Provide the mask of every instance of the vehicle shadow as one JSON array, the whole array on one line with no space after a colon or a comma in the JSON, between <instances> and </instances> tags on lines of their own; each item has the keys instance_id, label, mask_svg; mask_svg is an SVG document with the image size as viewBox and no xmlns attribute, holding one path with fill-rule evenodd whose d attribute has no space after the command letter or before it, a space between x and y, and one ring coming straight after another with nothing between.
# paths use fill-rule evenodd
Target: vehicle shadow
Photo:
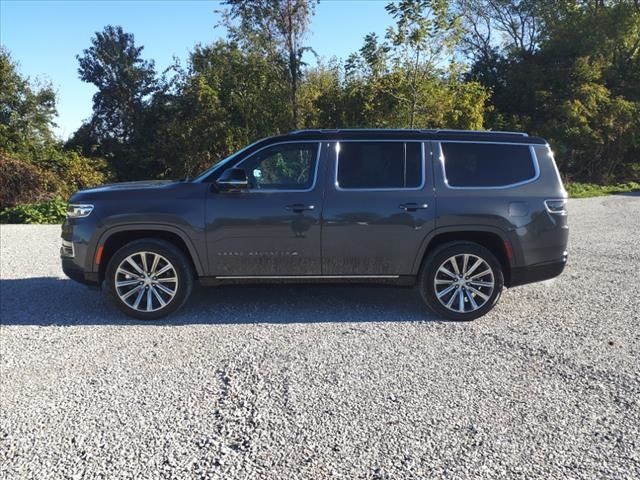
<instances>
[{"instance_id":1,"label":"vehicle shadow","mask_svg":"<svg viewBox=\"0 0 640 480\"><path fill-rule=\"evenodd\" d=\"M384 286L342 285L272 285L230 286L206 288L197 287L186 305L177 313L163 320L151 322L136 321L119 312L111 303L104 292L89 289L75 282L66 279L49 277L22 279L0 279L0 324L4 326L13 325L47 326L52 325L160 325L286 323L440 321L426 308L415 289Z\"/></svg>"}]
</instances>

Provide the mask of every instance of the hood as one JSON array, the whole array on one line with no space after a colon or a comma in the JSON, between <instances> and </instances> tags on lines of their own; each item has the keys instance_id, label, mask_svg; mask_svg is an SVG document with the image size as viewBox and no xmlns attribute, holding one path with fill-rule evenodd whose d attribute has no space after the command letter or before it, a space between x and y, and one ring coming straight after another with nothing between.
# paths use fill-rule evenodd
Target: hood
<instances>
[{"instance_id":1,"label":"hood","mask_svg":"<svg viewBox=\"0 0 640 480\"><path fill-rule=\"evenodd\" d=\"M151 195L164 195L163 190L169 190L181 186L191 185L188 182L171 180L152 180L150 181L143 181L127 182L108 184L79 191L73 194L69 200L70 203L90 203L100 200L130 200Z\"/></svg>"},{"instance_id":2,"label":"hood","mask_svg":"<svg viewBox=\"0 0 640 480\"><path fill-rule=\"evenodd\" d=\"M77 193L98 193L112 191L129 190L133 190L156 189L165 187L172 184L179 183L174 180L148 180L146 181L138 181L126 182L107 184L81 191Z\"/></svg>"}]
</instances>

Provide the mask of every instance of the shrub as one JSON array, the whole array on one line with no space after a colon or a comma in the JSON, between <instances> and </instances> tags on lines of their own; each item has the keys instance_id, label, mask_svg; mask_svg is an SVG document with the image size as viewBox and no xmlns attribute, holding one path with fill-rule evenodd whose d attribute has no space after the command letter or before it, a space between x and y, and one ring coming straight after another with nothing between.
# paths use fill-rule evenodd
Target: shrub
<instances>
[{"instance_id":1,"label":"shrub","mask_svg":"<svg viewBox=\"0 0 640 480\"><path fill-rule=\"evenodd\" d=\"M0 152L0 210L4 208L11 207L23 203L30 203L41 201L47 197L47 175L37 167L29 163L10 157L4 153Z\"/></svg>"},{"instance_id":2,"label":"shrub","mask_svg":"<svg viewBox=\"0 0 640 480\"><path fill-rule=\"evenodd\" d=\"M65 199L69 198L75 191L99 185L107 182L110 177L107 171L107 163L101 158L87 158L74 151L65 151L58 148L50 148L42 155L33 162L46 174L46 190Z\"/></svg>"},{"instance_id":3,"label":"shrub","mask_svg":"<svg viewBox=\"0 0 640 480\"><path fill-rule=\"evenodd\" d=\"M16 206L4 209L0 213L0 223L41 224L51 224L60 223L64 220L66 213L66 202L59 197L55 197L47 201Z\"/></svg>"}]
</instances>

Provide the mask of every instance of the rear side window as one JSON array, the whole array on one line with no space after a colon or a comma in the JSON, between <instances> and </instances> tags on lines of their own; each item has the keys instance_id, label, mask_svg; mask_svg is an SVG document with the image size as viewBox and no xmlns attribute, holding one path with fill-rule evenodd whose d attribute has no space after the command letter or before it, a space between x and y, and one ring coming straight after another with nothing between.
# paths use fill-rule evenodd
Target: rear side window
<instances>
[{"instance_id":1,"label":"rear side window","mask_svg":"<svg viewBox=\"0 0 640 480\"><path fill-rule=\"evenodd\" d=\"M536 172L529 145L442 142L441 145L444 157L445 171L448 184L454 187L494 187L505 186L529 180L535 177Z\"/></svg>"},{"instance_id":2,"label":"rear side window","mask_svg":"<svg viewBox=\"0 0 640 480\"><path fill-rule=\"evenodd\" d=\"M337 173L337 182L339 187L345 189L390 189L419 188L423 182L423 168L421 144L417 142L340 142L339 147Z\"/></svg>"}]
</instances>

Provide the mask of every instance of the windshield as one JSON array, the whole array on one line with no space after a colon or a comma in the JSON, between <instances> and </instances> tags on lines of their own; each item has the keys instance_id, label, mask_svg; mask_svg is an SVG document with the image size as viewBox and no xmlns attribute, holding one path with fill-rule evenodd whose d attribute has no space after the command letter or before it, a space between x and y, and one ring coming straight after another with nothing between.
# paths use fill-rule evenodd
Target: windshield
<instances>
[{"instance_id":1,"label":"windshield","mask_svg":"<svg viewBox=\"0 0 640 480\"><path fill-rule=\"evenodd\" d=\"M262 139L248 145L234 153L221 160L210 167L195 178L194 179L195 182L202 181L208 176L219 168L223 166L232 161L238 156L263 140Z\"/></svg>"}]
</instances>

